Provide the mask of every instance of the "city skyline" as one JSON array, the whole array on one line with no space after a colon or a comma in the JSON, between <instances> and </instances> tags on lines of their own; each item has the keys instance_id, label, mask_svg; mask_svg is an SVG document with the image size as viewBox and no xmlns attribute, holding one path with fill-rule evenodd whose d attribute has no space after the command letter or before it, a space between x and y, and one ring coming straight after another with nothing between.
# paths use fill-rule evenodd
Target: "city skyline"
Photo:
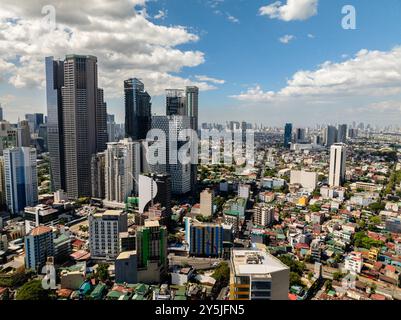
<instances>
[{"instance_id":1,"label":"city skyline","mask_svg":"<svg viewBox=\"0 0 401 320\"><path fill-rule=\"evenodd\" d=\"M357 20L356 30L343 30L342 25L344 1L311 0L300 2L289 1L281 7L274 7L273 1L261 0L250 3L211 0L183 2L179 0L165 1L130 0L101 2L96 10L90 10L92 2L77 5L74 1L61 5L54 1L20 2L17 7L12 1L6 0L0 10L1 43L7 52L0 51L0 69L3 75L0 84L0 99L7 119L16 122L19 113L46 112L44 65L45 56L60 58L72 53L98 56L99 67L99 87L103 87L109 113L116 115L117 122L124 123L124 80L136 77L142 80L152 98L152 114L164 114L165 89L197 85L201 92L199 122L224 121L228 112L233 119L279 126L289 121L298 127L318 123L341 123L350 118L381 125L396 124L396 116L400 114L400 74L393 69L400 64L399 32L395 26L401 15L401 4L394 0L365 2L356 0L351 3L355 8ZM46 31L46 11L40 11L47 5L53 6L56 14L55 29ZM78 6L82 11L77 19L69 19ZM129 31L132 26L141 31L133 34ZM178 14L185 9L188 15Z\"/></svg>"}]
</instances>

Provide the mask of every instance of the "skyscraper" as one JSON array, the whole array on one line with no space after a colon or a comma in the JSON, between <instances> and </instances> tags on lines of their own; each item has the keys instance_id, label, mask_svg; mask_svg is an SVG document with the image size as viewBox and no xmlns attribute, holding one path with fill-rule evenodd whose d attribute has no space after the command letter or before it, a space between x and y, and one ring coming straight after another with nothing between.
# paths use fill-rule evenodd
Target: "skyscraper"
<instances>
[{"instance_id":1,"label":"skyscraper","mask_svg":"<svg viewBox=\"0 0 401 320\"><path fill-rule=\"evenodd\" d=\"M329 186L334 187L342 186L345 180L346 162L346 145L342 144L335 144L331 146L330 160L329 179Z\"/></svg>"},{"instance_id":2,"label":"skyscraper","mask_svg":"<svg viewBox=\"0 0 401 320\"><path fill-rule=\"evenodd\" d=\"M288 123L285 125L284 142L284 147L288 149L290 147L292 140L292 124Z\"/></svg>"},{"instance_id":3,"label":"skyscraper","mask_svg":"<svg viewBox=\"0 0 401 320\"><path fill-rule=\"evenodd\" d=\"M145 90L144 85L141 81L135 78L124 81L125 103L125 123L126 137L135 140L141 140L146 139L147 134L151 126L151 97Z\"/></svg>"},{"instance_id":4,"label":"skyscraper","mask_svg":"<svg viewBox=\"0 0 401 320\"><path fill-rule=\"evenodd\" d=\"M328 126L325 131L325 141L326 147L330 148L331 146L337 142L337 138L338 134L337 128L333 126Z\"/></svg>"},{"instance_id":5,"label":"skyscraper","mask_svg":"<svg viewBox=\"0 0 401 320\"><path fill-rule=\"evenodd\" d=\"M115 142L116 140L116 129L115 116L113 115L108 114L107 117L107 123L108 141L106 142Z\"/></svg>"},{"instance_id":6,"label":"skyscraper","mask_svg":"<svg viewBox=\"0 0 401 320\"><path fill-rule=\"evenodd\" d=\"M31 148L22 147L20 148L15 148L4 150L5 181L6 191L6 200L8 208L13 215L23 212L26 206L34 206L38 201L38 184L37 175L36 154L36 150Z\"/></svg>"},{"instance_id":7,"label":"skyscraper","mask_svg":"<svg viewBox=\"0 0 401 320\"><path fill-rule=\"evenodd\" d=\"M190 117L191 119L191 126L193 130L197 131L198 129L198 120L199 98L199 88L194 86L188 86L190 87L186 87L186 102L185 100L186 108L186 115Z\"/></svg>"},{"instance_id":8,"label":"skyscraper","mask_svg":"<svg viewBox=\"0 0 401 320\"><path fill-rule=\"evenodd\" d=\"M0 121L3 121L4 119L3 113L3 109L0 103Z\"/></svg>"},{"instance_id":9,"label":"skyscraper","mask_svg":"<svg viewBox=\"0 0 401 320\"><path fill-rule=\"evenodd\" d=\"M74 199L91 195L91 159L93 154L104 151L107 139L107 116L106 105L103 100L103 91L98 88L97 65L97 57L91 56L67 55L64 64L64 85L62 88L62 109L65 163L66 189L69 198Z\"/></svg>"},{"instance_id":10,"label":"skyscraper","mask_svg":"<svg viewBox=\"0 0 401 320\"><path fill-rule=\"evenodd\" d=\"M198 131L198 120L199 98L199 88L194 86L186 87L186 97L185 101L186 109L186 115L190 118L191 124L191 129ZM198 166L194 162L191 166L191 188L192 192L196 192L197 180L197 172Z\"/></svg>"},{"instance_id":11,"label":"skyscraper","mask_svg":"<svg viewBox=\"0 0 401 320\"><path fill-rule=\"evenodd\" d=\"M18 133L17 139L18 143L18 147L30 147L31 145L31 133L29 124L27 120L23 120L18 123L18 129L17 127Z\"/></svg>"},{"instance_id":12,"label":"skyscraper","mask_svg":"<svg viewBox=\"0 0 401 320\"><path fill-rule=\"evenodd\" d=\"M347 137L347 125L345 124L341 125L338 126L337 142L340 143L346 143Z\"/></svg>"},{"instance_id":13,"label":"skyscraper","mask_svg":"<svg viewBox=\"0 0 401 320\"><path fill-rule=\"evenodd\" d=\"M126 202L127 198L137 193L137 183L139 178L141 161L141 156L140 151L141 147L139 142L134 142L130 139L124 139L117 143L108 143L105 158L105 180L106 186L105 191L106 197L106 201L123 203Z\"/></svg>"},{"instance_id":14,"label":"skyscraper","mask_svg":"<svg viewBox=\"0 0 401 320\"><path fill-rule=\"evenodd\" d=\"M66 190L65 171L64 140L62 101L62 88L64 84L64 62L55 60L53 57L47 57L45 61L46 65L46 84L47 106L47 136L50 161L51 185L53 191L60 190Z\"/></svg>"},{"instance_id":15,"label":"skyscraper","mask_svg":"<svg viewBox=\"0 0 401 320\"><path fill-rule=\"evenodd\" d=\"M186 104L186 100L185 91L180 89L167 89L166 92L166 114L167 116L171 116L175 115L184 116L188 115L187 113Z\"/></svg>"},{"instance_id":16,"label":"skyscraper","mask_svg":"<svg viewBox=\"0 0 401 320\"><path fill-rule=\"evenodd\" d=\"M170 174L172 183L172 193L179 195L185 194L191 191L191 163L185 164L178 160L178 152L183 145L187 143L186 141L178 141L178 135L182 130L191 128L190 118L186 116L174 116L156 116L152 117L152 129L160 129L165 133L166 139L166 164L162 164L150 165L150 168L153 173L157 173ZM170 135L176 137L177 143L177 150L170 150ZM176 163L170 163L170 153L174 153L171 157L176 157Z\"/></svg>"},{"instance_id":17,"label":"skyscraper","mask_svg":"<svg viewBox=\"0 0 401 320\"><path fill-rule=\"evenodd\" d=\"M91 176L92 192L91 194L93 198L104 199L105 197L105 152L103 152L92 155L91 166Z\"/></svg>"}]
</instances>

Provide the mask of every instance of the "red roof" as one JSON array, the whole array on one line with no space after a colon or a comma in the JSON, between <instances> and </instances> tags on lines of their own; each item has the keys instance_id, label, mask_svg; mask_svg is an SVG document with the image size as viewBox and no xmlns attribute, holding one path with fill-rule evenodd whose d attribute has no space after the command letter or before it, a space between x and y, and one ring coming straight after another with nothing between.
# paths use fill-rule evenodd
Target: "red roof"
<instances>
[{"instance_id":1,"label":"red roof","mask_svg":"<svg viewBox=\"0 0 401 320\"><path fill-rule=\"evenodd\" d=\"M72 242L72 246L77 247L82 246L85 242L81 240L77 239Z\"/></svg>"},{"instance_id":2,"label":"red roof","mask_svg":"<svg viewBox=\"0 0 401 320\"><path fill-rule=\"evenodd\" d=\"M309 245L305 243L297 243L295 246L296 249L309 249Z\"/></svg>"},{"instance_id":3,"label":"red roof","mask_svg":"<svg viewBox=\"0 0 401 320\"><path fill-rule=\"evenodd\" d=\"M37 236L47 233L52 232L52 229L50 227L44 226L39 226L37 227L33 229L32 228L31 235L33 236Z\"/></svg>"},{"instance_id":4,"label":"red roof","mask_svg":"<svg viewBox=\"0 0 401 320\"><path fill-rule=\"evenodd\" d=\"M396 272L396 268L395 267L390 265L386 265L385 270L388 271L395 273Z\"/></svg>"},{"instance_id":5,"label":"red roof","mask_svg":"<svg viewBox=\"0 0 401 320\"><path fill-rule=\"evenodd\" d=\"M294 301L298 300L297 299L297 295L289 293L288 296L289 300Z\"/></svg>"},{"instance_id":6,"label":"red roof","mask_svg":"<svg viewBox=\"0 0 401 320\"><path fill-rule=\"evenodd\" d=\"M80 250L70 255L71 258L78 261L79 260L83 261L84 260L88 260L90 257L90 253L86 251L82 250Z\"/></svg>"},{"instance_id":7,"label":"red roof","mask_svg":"<svg viewBox=\"0 0 401 320\"><path fill-rule=\"evenodd\" d=\"M385 296L378 294L373 294L369 297L373 300L378 300L382 301L386 300Z\"/></svg>"},{"instance_id":8,"label":"red roof","mask_svg":"<svg viewBox=\"0 0 401 320\"><path fill-rule=\"evenodd\" d=\"M66 289L59 289L57 292L58 296L64 298L69 298L71 295L73 291L74 290Z\"/></svg>"}]
</instances>

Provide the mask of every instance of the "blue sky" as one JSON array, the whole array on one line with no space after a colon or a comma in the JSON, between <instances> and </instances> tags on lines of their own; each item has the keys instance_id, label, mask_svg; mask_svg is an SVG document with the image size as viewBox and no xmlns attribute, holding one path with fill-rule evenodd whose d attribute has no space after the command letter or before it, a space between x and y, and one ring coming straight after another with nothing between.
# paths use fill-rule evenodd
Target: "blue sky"
<instances>
[{"instance_id":1,"label":"blue sky","mask_svg":"<svg viewBox=\"0 0 401 320\"><path fill-rule=\"evenodd\" d=\"M362 121L380 124L397 124L401 110L400 94L401 90L401 53L395 49L401 45L401 0L379 0L299 0L318 4L315 13L301 20L293 17L287 21L272 15L259 15L260 8L271 5L276 1L266 0L149 0L142 6L142 0L132 0L146 9L146 21L153 25L166 27L165 33L175 34L179 25L187 32L179 43L169 46L159 40L151 46L169 47L166 53L172 59L165 68L151 66L142 68L128 65L121 77L128 75L141 77L153 95L154 113L162 114L164 110L163 83L162 78L166 77L165 87L185 85L191 82L199 82L201 87L200 121L221 122L233 119L276 125L291 121L300 125ZM0 100L14 121L19 111L25 112L31 107L45 112L43 85L30 84L29 80L3 77L0 87ZM123 107L122 94L118 94L119 87L111 88L114 84L124 82L117 71L112 79L112 68L120 68L117 61L103 68L111 74L100 84L104 87L110 113L115 113L118 120L123 121ZM343 5L355 6L357 21L357 30L344 30L341 26ZM10 7L9 11L32 21L37 17L32 14L27 0L25 11ZM99 73L103 71L101 56L95 46L82 47L84 52L99 56ZM62 57L63 46L35 53L37 56L55 51ZM191 57L175 58L174 54L190 52ZM199 75L220 80L218 81L200 81ZM75 23L75 35L83 30L81 24ZM66 53L79 45L66 43ZM33 73L42 71L39 67L30 69L25 65L26 70ZM292 79L298 74L296 85L290 85L286 82ZM190 41L186 38L188 34L197 36L196 40ZM358 59L354 56L363 49L367 50ZM7 62L11 61L10 52L2 58ZM133 34L148 31L140 29L132 29ZM279 40L286 36L290 41L286 44ZM61 23L68 25L69 20L67 15ZM321 66L327 61L331 61L331 66ZM164 14L164 18L157 17L161 10ZM92 34L96 34L96 29L93 25ZM136 41L131 50L136 51ZM292 14L299 9L292 7ZM104 10L112 10L105 5ZM287 1L283 0L281 5L285 5ZM15 68L20 69L18 61ZM31 51L25 50L27 56ZM394 70L397 74L390 74Z\"/></svg>"}]
</instances>

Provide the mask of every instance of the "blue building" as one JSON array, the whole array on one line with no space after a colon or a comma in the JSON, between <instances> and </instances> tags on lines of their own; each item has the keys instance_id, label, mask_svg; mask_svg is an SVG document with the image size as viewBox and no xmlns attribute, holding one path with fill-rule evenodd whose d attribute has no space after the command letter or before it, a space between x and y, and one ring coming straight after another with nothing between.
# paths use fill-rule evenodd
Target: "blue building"
<instances>
[{"instance_id":1,"label":"blue building","mask_svg":"<svg viewBox=\"0 0 401 320\"><path fill-rule=\"evenodd\" d=\"M28 206L35 206L38 201L38 184L37 175L36 150L32 148L22 147L17 148L7 149L4 152L5 183L6 195L6 201L8 208L13 216L24 212L24 208Z\"/></svg>"},{"instance_id":2,"label":"blue building","mask_svg":"<svg viewBox=\"0 0 401 320\"><path fill-rule=\"evenodd\" d=\"M290 148L290 145L292 141L292 131L293 127L291 123L287 123L285 126L284 141L284 147L286 148Z\"/></svg>"},{"instance_id":3,"label":"blue building","mask_svg":"<svg viewBox=\"0 0 401 320\"><path fill-rule=\"evenodd\" d=\"M40 273L42 268L46 263L48 257L54 257L54 252L53 231L50 227L44 226L40 226L31 230L30 234L25 237L25 267Z\"/></svg>"},{"instance_id":4,"label":"blue building","mask_svg":"<svg viewBox=\"0 0 401 320\"><path fill-rule=\"evenodd\" d=\"M194 256L207 257L220 257L223 252L223 226L216 224L206 224L195 222L190 225L189 230L189 249L190 255Z\"/></svg>"}]
</instances>

